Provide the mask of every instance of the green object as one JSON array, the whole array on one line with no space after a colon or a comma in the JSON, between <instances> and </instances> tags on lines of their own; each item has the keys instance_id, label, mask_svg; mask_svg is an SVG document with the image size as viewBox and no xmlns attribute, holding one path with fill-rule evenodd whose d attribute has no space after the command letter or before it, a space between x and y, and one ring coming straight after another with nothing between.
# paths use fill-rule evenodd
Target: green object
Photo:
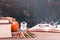
<instances>
[{"instance_id":1,"label":"green object","mask_svg":"<svg viewBox=\"0 0 60 40\"><path fill-rule=\"evenodd\" d=\"M33 38L35 38L35 36L28 32L27 33Z\"/></svg>"},{"instance_id":2,"label":"green object","mask_svg":"<svg viewBox=\"0 0 60 40\"><path fill-rule=\"evenodd\" d=\"M30 37L31 37L26 31L25 34L29 36Z\"/></svg>"}]
</instances>

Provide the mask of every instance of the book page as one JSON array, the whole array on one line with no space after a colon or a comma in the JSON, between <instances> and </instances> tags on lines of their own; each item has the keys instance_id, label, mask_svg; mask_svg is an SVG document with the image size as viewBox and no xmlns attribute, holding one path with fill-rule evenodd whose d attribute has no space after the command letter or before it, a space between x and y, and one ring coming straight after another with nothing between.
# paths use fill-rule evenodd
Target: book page
<instances>
[{"instance_id":1,"label":"book page","mask_svg":"<svg viewBox=\"0 0 60 40\"><path fill-rule=\"evenodd\" d=\"M12 37L11 32L11 24L0 24L0 38Z\"/></svg>"}]
</instances>

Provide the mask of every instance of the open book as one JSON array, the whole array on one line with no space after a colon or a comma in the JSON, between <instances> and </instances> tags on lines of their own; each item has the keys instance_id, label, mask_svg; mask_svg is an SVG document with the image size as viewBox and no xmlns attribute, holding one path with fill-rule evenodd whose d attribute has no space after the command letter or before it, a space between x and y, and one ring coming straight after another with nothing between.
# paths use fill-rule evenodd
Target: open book
<instances>
[{"instance_id":1,"label":"open book","mask_svg":"<svg viewBox=\"0 0 60 40\"><path fill-rule=\"evenodd\" d=\"M38 24L34 26L33 27L28 29L28 31L35 32L59 32L60 34L60 25L56 25L58 26L56 29L55 25L45 26L38 26L41 24Z\"/></svg>"}]
</instances>

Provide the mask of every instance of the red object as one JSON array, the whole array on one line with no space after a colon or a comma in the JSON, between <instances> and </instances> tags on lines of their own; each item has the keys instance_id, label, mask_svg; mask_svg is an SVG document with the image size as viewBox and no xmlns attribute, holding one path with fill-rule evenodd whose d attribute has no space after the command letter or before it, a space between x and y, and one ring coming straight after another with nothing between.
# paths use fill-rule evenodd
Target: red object
<instances>
[{"instance_id":1,"label":"red object","mask_svg":"<svg viewBox=\"0 0 60 40\"><path fill-rule=\"evenodd\" d=\"M18 22L16 21L12 21L12 25L11 30L12 32L16 32L18 30L19 26Z\"/></svg>"}]
</instances>

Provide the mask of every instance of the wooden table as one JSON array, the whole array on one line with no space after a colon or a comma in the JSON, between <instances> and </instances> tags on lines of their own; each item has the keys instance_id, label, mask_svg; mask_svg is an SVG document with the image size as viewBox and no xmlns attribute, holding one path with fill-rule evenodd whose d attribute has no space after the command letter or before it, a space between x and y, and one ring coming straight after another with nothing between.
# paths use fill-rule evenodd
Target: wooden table
<instances>
[{"instance_id":1,"label":"wooden table","mask_svg":"<svg viewBox=\"0 0 60 40\"><path fill-rule=\"evenodd\" d=\"M1 38L0 40L60 40L60 33L54 33L42 32L32 32L37 36L34 38L30 38L26 39L28 38L23 39L17 38Z\"/></svg>"}]
</instances>

